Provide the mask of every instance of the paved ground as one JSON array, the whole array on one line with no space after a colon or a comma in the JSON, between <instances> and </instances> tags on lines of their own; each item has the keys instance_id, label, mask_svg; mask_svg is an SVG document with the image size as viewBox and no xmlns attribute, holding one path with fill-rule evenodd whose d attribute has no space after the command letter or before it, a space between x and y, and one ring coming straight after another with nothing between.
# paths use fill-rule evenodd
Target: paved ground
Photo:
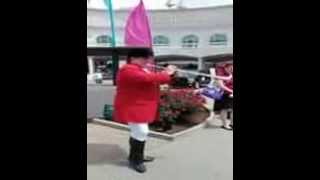
<instances>
[{"instance_id":1,"label":"paved ground","mask_svg":"<svg viewBox=\"0 0 320 180\"><path fill-rule=\"evenodd\" d=\"M88 180L178 180L233 180L233 132L220 129L202 129L198 131L170 142L153 138L149 138L147 146L147 154L153 155L157 158L155 162L147 164L148 172L144 174L140 174L128 168L126 159L128 146L128 132L99 125L89 124L87 134L88 139L87 144L87 153L88 161L87 166Z\"/></svg>"}]
</instances>

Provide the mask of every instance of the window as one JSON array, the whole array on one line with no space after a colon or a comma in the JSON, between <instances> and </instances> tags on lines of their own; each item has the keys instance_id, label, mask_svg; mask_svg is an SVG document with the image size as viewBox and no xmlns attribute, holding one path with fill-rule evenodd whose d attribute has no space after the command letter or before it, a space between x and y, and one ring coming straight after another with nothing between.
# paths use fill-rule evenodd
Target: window
<instances>
[{"instance_id":1,"label":"window","mask_svg":"<svg viewBox=\"0 0 320 180\"><path fill-rule=\"evenodd\" d=\"M215 34L211 36L210 39L209 44L212 45L226 45L227 43L227 38L226 34Z\"/></svg>"},{"instance_id":2,"label":"window","mask_svg":"<svg viewBox=\"0 0 320 180\"><path fill-rule=\"evenodd\" d=\"M190 35L183 37L182 42L182 47L185 48L196 48L198 47L199 39L197 36L193 35Z\"/></svg>"},{"instance_id":3,"label":"window","mask_svg":"<svg viewBox=\"0 0 320 180\"><path fill-rule=\"evenodd\" d=\"M160 36L155 36L153 39L153 44L156 46L168 46L169 44L169 38L165 37L166 36L158 35Z\"/></svg>"},{"instance_id":4,"label":"window","mask_svg":"<svg viewBox=\"0 0 320 180\"><path fill-rule=\"evenodd\" d=\"M112 40L110 36L104 35L100 35L102 36L98 36L96 39L97 44L104 44L110 46L111 46L112 42Z\"/></svg>"}]
</instances>

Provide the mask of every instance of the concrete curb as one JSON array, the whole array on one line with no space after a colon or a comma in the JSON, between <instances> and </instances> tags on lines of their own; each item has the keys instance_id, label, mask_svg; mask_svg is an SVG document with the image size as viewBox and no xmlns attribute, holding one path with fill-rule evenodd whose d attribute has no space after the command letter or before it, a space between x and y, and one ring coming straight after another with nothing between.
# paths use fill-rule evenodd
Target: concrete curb
<instances>
[{"instance_id":1,"label":"concrete curb","mask_svg":"<svg viewBox=\"0 0 320 180\"><path fill-rule=\"evenodd\" d=\"M180 137L191 133L195 131L196 130L201 129L207 126L207 119L206 121L187 129L183 131L172 134L161 133L159 132L154 131L150 131L149 136L165 140L173 141L174 140L178 137ZM129 131L129 127L126 125L114 122L96 118L93 118L91 122L93 123L102 125L118 129L123 130Z\"/></svg>"}]
</instances>

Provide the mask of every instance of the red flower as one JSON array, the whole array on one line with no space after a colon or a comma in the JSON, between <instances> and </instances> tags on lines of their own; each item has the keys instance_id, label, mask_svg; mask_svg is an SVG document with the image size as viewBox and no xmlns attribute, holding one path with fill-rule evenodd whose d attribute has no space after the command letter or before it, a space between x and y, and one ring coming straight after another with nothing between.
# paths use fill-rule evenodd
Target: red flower
<instances>
[{"instance_id":1,"label":"red flower","mask_svg":"<svg viewBox=\"0 0 320 180\"><path fill-rule=\"evenodd\" d=\"M199 94L194 93L193 89L182 89L180 90L169 90L163 91L161 92L160 105L160 120L169 120L169 118L171 122L172 119L177 120L177 119L181 113L187 112L191 112L195 110L203 107L203 103L205 102L205 99Z\"/></svg>"}]
</instances>

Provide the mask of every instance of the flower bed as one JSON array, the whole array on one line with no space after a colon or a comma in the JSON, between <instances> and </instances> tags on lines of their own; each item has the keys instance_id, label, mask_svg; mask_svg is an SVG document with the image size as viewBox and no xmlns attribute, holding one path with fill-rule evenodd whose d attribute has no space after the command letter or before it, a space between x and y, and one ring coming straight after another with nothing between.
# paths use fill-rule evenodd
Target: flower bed
<instances>
[{"instance_id":1,"label":"flower bed","mask_svg":"<svg viewBox=\"0 0 320 180\"><path fill-rule=\"evenodd\" d=\"M160 112L159 120L151 125L151 129L158 131L167 132L176 132L180 129L185 129L191 127L200 123L204 121L208 118L210 114L208 110L204 106L205 100L200 94L194 93L194 89L178 89L174 90L170 89L161 92L159 113Z\"/></svg>"}]
</instances>

